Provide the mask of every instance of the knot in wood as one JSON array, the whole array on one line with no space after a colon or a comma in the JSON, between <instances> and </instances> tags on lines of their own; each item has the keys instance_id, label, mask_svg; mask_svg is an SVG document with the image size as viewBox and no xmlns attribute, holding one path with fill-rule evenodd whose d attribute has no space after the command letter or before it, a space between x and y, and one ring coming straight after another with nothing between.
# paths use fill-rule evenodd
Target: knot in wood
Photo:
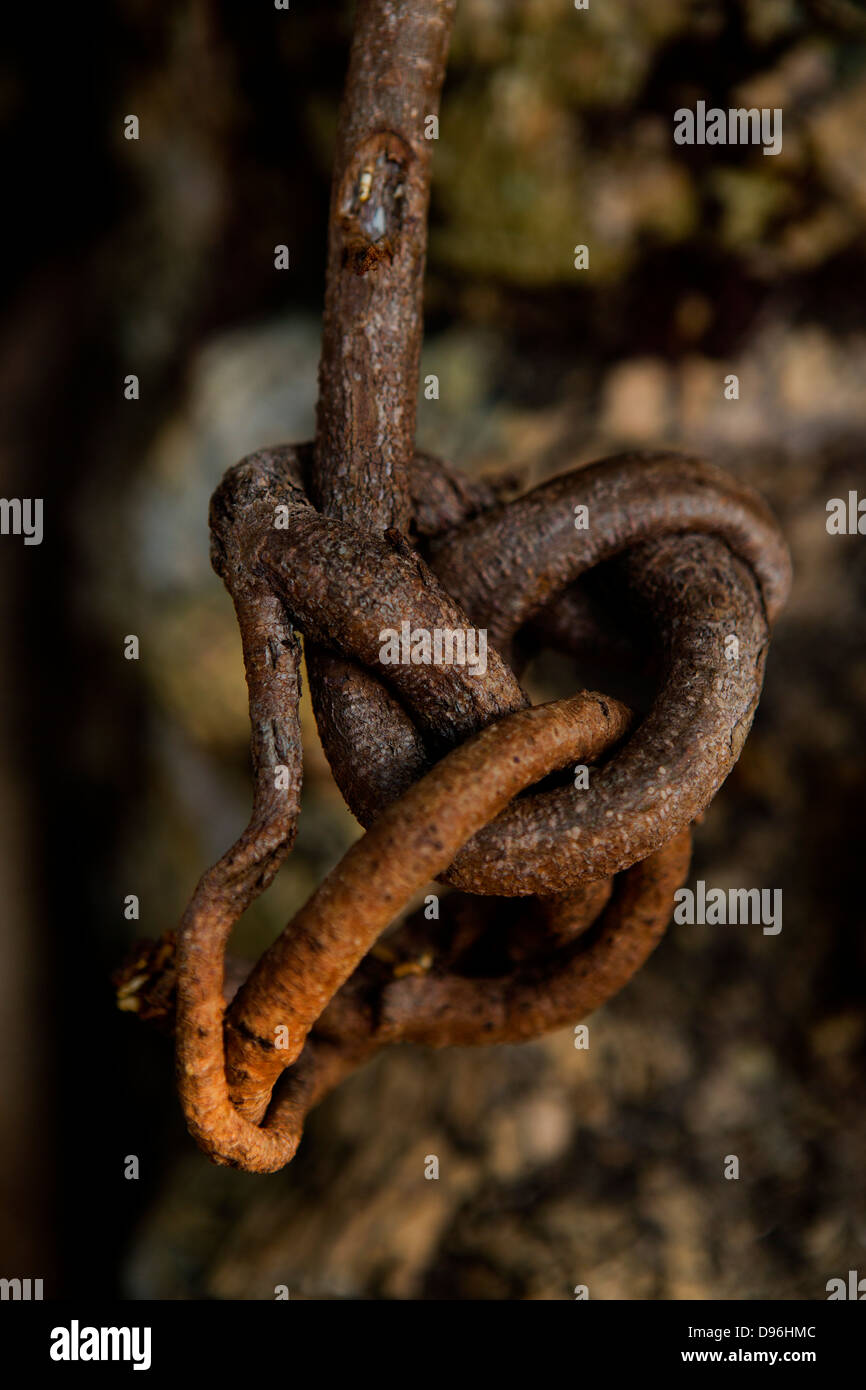
<instances>
[{"instance_id":1,"label":"knot in wood","mask_svg":"<svg viewBox=\"0 0 866 1390\"><path fill-rule=\"evenodd\" d=\"M230 470L211 501L212 557L234 601L243 643L250 707L255 802L248 830L201 881L178 932L174 970L179 1087L190 1128L213 1159L258 1171L278 1168L294 1155L308 1109L341 1077L386 1044L408 1040L437 1046L526 1040L578 1020L622 987L659 941L689 862L689 826L702 813L739 754L758 700L770 627L790 582L787 554L777 526L757 495L700 461L670 454L625 455L567 473L510 502L426 455L415 456L410 473L415 543L392 530L377 536L320 513L310 502L305 480L314 454L310 445L261 451ZM316 721L337 782L366 831L226 1002L224 953L232 925L272 879L294 842L301 782L299 633L306 639ZM532 708L519 677L540 647L555 647L580 663L605 657L650 681L650 696L636 712L608 694L588 691ZM486 632L486 665L383 660L383 633ZM125 975L125 1007L166 999L164 949L158 986L139 957L134 989ZM435 914L418 907L384 940L379 939L433 878L444 886Z\"/></svg>"},{"instance_id":2,"label":"knot in wood","mask_svg":"<svg viewBox=\"0 0 866 1390\"><path fill-rule=\"evenodd\" d=\"M118 979L121 1006L175 1024L178 1089L191 1132L215 1162L272 1172L294 1157L308 1110L341 1078L385 1045L407 1041L437 1046L523 1041L577 1021L624 986L659 941L688 868L691 824L701 815L740 754L759 699L770 628L786 597L791 569L779 528L757 494L698 459L667 453L628 454L565 473L512 500L414 449L430 155L425 127L437 114L455 0L359 0L334 164L316 444L260 451L229 470L211 501L212 558L233 599L241 634L249 697L254 788L251 820L240 838L201 879L176 933L138 951ZM317 725L336 781L365 832L252 969L226 956L230 931L290 853L298 820L302 766L299 716L302 635ZM532 656L550 647L572 659L581 688L615 679L619 697L587 687L564 699L532 707L522 681Z\"/></svg>"}]
</instances>

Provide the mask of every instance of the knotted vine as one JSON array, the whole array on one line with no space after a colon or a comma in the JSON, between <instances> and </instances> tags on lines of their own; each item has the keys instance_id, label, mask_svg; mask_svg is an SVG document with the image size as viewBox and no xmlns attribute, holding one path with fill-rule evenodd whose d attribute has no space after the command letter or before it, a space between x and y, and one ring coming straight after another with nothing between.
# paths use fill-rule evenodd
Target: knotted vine
<instances>
[{"instance_id":1,"label":"knotted vine","mask_svg":"<svg viewBox=\"0 0 866 1390\"><path fill-rule=\"evenodd\" d=\"M566 473L511 501L414 448L431 144L423 130L438 108L454 0L360 0L338 136L331 209L317 435L313 444L261 450L229 470L211 501L212 562L232 596L242 637L252 731L253 811L245 833L201 879L177 931L139 949L118 977L121 1006L174 1021L180 1098L191 1132L212 1159L254 1171L275 1171L294 1157L308 1110L346 1074L388 1043L440 1045L520 1042L576 1021L620 990L659 942L688 869L691 825L706 808L739 756L758 702L770 628L787 595L790 562L775 521L755 493L699 460L664 453L621 456ZM336 782L366 831L248 973L225 955L232 928L290 854L299 816L302 758L299 718L301 636L318 727ZM546 645L581 659L609 651L636 662L638 652L600 615L590 580L601 564L653 659L654 695L640 718L611 695L587 691L533 708L519 682L531 655ZM484 674L463 664L382 664L381 633L408 623L412 630L487 631ZM431 878L448 886L438 920L416 911L380 940ZM555 774L576 764L592 766L587 788Z\"/></svg>"}]
</instances>

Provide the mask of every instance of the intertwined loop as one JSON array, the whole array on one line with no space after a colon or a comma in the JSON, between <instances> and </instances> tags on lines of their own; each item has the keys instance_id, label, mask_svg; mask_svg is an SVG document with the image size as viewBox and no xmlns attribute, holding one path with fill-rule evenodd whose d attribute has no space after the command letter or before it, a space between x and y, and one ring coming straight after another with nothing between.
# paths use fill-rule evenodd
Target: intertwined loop
<instances>
[{"instance_id":1,"label":"intertwined loop","mask_svg":"<svg viewBox=\"0 0 866 1390\"><path fill-rule=\"evenodd\" d=\"M212 561L232 594L241 631L249 691L255 788L253 816L243 836L201 881L178 932L176 1022L180 1090L188 1122L213 1158L257 1171L277 1168L293 1157L307 1110L335 1081L386 1043L467 1044L525 1040L579 1019L620 989L659 941L689 862L689 826L709 802L739 754L759 698L769 626L788 590L788 559L778 529L759 498L707 465L671 455L622 457L566 474L507 504L427 457L416 457L410 479L416 510L417 549L392 532L379 539L315 510L303 482L311 451L302 447L258 452L229 471L211 502ZM317 652L309 664L317 721L336 779L367 830L257 964L225 1010L224 953L233 924L268 884L291 848L298 816L302 763L299 722L300 631ZM656 695L639 721L619 701L593 692L531 709L517 677L534 648L552 642L580 656L615 635L600 631L584 578L601 564L644 630L657 674ZM486 673L460 666L382 665L381 632L406 622L415 630L488 628ZM377 947L378 937L432 877L453 886L436 921L417 911ZM595 764L586 790L565 783L518 795L548 775L575 763ZM575 530L575 509L584 507L589 524Z\"/></svg>"},{"instance_id":2,"label":"intertwined loop","mask_svg":"<svg viewBox=\"0 0 866 1390\"><path fill-rule=\"evenodd\" d=\"M139 954L119 980L122 1003L146 1015L175 1015L179 1093L191 1131L215 1161L272 1172L294 1156L307 1112L340 1078L385 1044L408 1041L439 1045L522 1041L577 1020L621 989L660 939L688 866L691 824L707 806L739 755L757 706L770 627L788 592L790 563L777 526L758 496L700 461L668 454L623 456L565 474L510 502L413 448L431 148L421 124L437 112L455 0L359 0L335 158L316 442L255 453L228 472L211 502L212 559L233 598L243 642L252 731L254 810L244 834L199 883L178 930ZM367 830L248 974L225 957L232 926L269 883L293 845L301 787L299 634L303 634L315 715L328 759L349 806ZM647 658L654 694L637 715L610 695L588 692L532 708L519 681L529 659L544 645L569 653L589 671L604 657L632 676ZM383 660L382 633L486 633L485 665ZM438 918L416 910L383 942L378 940L432 878L448 886ZM562 771L575 763L592 770L587 786Z\"/></svg>"}]
</instances>

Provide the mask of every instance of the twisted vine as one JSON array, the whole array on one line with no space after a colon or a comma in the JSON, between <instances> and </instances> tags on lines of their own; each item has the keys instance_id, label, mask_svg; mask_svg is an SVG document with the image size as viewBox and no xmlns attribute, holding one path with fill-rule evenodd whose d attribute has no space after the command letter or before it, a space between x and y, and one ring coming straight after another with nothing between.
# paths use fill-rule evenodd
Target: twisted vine
<instances>
[{"instance_id":1,"label":"twisted vine","mask_svg":"<svg viewBox=\"0 0 866 1390\"><path fill-rule=\"evenodd\" d=\"M699 460L668 454L627 455L567 473L510 502L413 448L431 148L422 131L438 104L454 7L452 0L360 0L334 162L317 438L313 444L258 451L227 472L211 503L212 561L233 599L243 644L252 731L253 811L243 835L200 880L178 930L140 949L118 977L121 1006L174 1021L179 1095L192 1134L213 1160L255 1171L276 1171L294 1156L308 1111L337 1081L383 1046L406 1041L438 1046L522 1041L576 1021L621 989L659 941L688 868L691 824L704 811L740 754L759 699L770 627L784 602L790 580L787 551L772 516L755 493ZM316 717L335 779L366 831L251 970L225 956L233 925L273 878L291 849L299 816L301 633ZM587 691L532 708L519 680L530 656L544 644L579 656L624 646L598 613L588 576L602 565L624 611L639 624L656 663L655 696L641 718L609 695ZM382 665L381 630L409 621L411 628L488 631L487 668L482 676L459 665ZM383 943L378 940L431 878L450 886L439 921L412 914ZM576 762L594 766L587 790L552 775ZM574 529L575 508L586 508L587 530ZM725 646L733 633L739 656L731 661Z\"/></svg>"}]
</instances>

